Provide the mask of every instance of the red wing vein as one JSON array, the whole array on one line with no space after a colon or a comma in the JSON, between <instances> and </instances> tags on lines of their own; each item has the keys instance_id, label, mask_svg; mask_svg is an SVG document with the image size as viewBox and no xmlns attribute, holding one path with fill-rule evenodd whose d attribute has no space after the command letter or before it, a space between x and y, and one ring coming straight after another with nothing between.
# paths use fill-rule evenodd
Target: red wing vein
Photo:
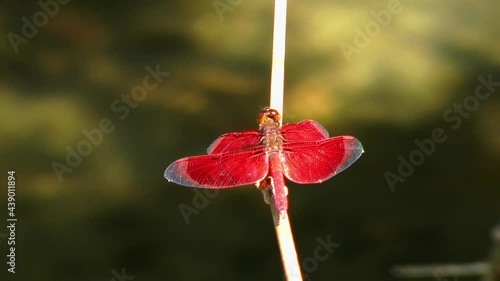
<instances>
[{"instance_id":1,"label":"red wing vein","mask_svg":"<svg viewBox=\"0 0 500 281\"><path fill-rule=\"evenodd\" d=\"M285 141L314 141L326 139L329 137L327 130L323 126L317 122L313 120L305 120L298 123L286 124L281 127L280 132L282 136Z\"/></svg>"},{"instance_id":2,"label":"red wing vein","mask_svg":"<svg viewBox=\"0 0 500 281\"><path fill-rule=\"evenodd\" d=\"M224 188L243 185L252 184L263 179L267 175L268 169L268 164L266 156L261 148L255 148L228 153L203 155L183 158L176 161L167 168L164 175L168 180L181 185L193 187L216 188Z\"/></svg>"},{"instance_id":3,"label":"red wing vein","mask_svg":"<svg viewBox=\"0 0 500 281\"><path fill-rule=\"evenodd\" d=\"M220 136L211 144L207 150L207 154L219 154L224 153L258 144L260 141L260 132L256 130L246 130L248 131L227 133Z\"/></svg>"},{"instance_id":4,"label":"red wing vein","mask_svg":"<svg viewBox=\"0 0 500 281\"><path fill-rule=\"evenodd\" d=\"M344 170L357 160L363 152L363 148L360 142L353 137L347 136L340 136L323 140L315 141L295 142L283 143L284 172L286 177L291 180L298 183L318 183L326 180Z\"/></svg>"}]
</instances>

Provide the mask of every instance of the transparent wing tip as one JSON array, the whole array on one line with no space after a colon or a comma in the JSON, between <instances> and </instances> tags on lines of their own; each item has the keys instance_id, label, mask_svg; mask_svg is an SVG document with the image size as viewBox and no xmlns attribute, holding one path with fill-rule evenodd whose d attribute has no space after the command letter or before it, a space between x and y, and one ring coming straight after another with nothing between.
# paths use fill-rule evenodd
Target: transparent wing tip
<instances>
[{"instance_id":1,"label":"transparent wing tip","mask_svg":"<svg viewBox=\"0 0 500 281\"><path fill-rule=\"evenodd\" d=\"M336 173L338 173L346 169L350 166L365 152L363 147L360 141L353 137L352 139L349 139L344 142L345 149L345 153L344 158L342 162L343 164L337 169Z\"/></svg>"}]
</instances>

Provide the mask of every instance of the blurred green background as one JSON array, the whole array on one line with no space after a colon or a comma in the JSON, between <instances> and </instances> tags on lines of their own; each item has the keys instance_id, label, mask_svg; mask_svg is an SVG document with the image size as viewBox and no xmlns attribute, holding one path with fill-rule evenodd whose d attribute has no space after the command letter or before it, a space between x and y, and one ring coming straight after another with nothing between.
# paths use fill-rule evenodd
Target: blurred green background
<instances>
[{"instance_id":1,"label":"blurred green background","mask_svg":"<svg viewBox=\"0 0 500 281\"><path fill-rule=\"evenodd\" d=\"M5 187L0 194L3 218L7 218L7 169L17 170L17 273L10 280L62 280L93 281L112 280L122 269L136 280L282 280L282 268L269 208L262 200L262 195L252 186L223 190L186 223L178 207L182 204L193 207L194 190L165 182L163 169L180 157L204 153L209 144L222 133L256 128L255 119L261 107L268 106L272 43L273 1L154 0L150 1L70 1L44 20L42 7L35 1L8 1L0 3L0 140L0 159ZM464 117L454 111L454 105L472 101L480 76L500 82L500 1L425 0L399 2L399 10L383 25L374 22L375 14L388 9L389 1L303 1L289 0L284 123L313 119L321 123L332 135L354 135L363 143L366 153L350 168L323 184L306 186L289 183L290 214L300 261L313 256L320 237L342 245L307 274L310 280L401 280L390 275L390 267L399 264L462 263L488 260L492 246L490 231L500 218L500 121L499 85L491 86L491 94ZM399 155L406 159L417 147L414 141L430 138L434 128L442 128L448 138L403 182L396 183L392 191L384 176L387 171L398 174ZM76 149L86 138L81 131L97 129L104 118L110 119L114 128L76 165L59 180L52 166L54 162L66 165L67 148ZM171 73L126 114L111 107L116 102L123 106L121 95L129 95L148 73L147 66ZM6 274L7 241L0 238L1 275ZM368 29L368 42L356 45L357 30ZM342 43L359 48L347 57L340 47ZM39 22L36 34L30 34L23 16L31 23ZM446 111L456 119L445 121ZM457 118L463 122L453 130Z\"/></svg>"}]
</instances>

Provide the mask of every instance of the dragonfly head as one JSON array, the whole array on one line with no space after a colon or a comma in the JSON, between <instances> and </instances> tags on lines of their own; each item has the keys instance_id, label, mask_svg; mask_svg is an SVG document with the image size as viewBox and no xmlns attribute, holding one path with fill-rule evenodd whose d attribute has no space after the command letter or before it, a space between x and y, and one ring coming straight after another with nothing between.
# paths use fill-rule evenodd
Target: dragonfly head
<instances>
[{"instance_id":1,"label":"dragonfly head","mask_svg":"<svg viewBox=\"0 0 500 281\"><path fill-rule=\"evenodd\" d=\"M259 113L257 121L259 125L263 124L268 121L267 120L271 119L274 122L280 122L281 118L281 117L278 111L277 110L266 107Z\"/></svg>"}]
</instances>

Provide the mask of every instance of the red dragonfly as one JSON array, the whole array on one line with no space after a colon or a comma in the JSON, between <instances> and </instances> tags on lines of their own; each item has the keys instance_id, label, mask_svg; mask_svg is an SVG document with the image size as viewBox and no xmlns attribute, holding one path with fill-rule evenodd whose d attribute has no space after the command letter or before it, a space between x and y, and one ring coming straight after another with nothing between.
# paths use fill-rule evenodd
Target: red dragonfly
<instances>
[{"instance_id":1,"label":"red dragonfly","mask_svg":"<svg viewBox=\"0 0 500 281\"><path fill-rule=\"evenodd\" d=\"M208 155L191 156L180 159L171 164L165 171L164 175L167 180L177 184L191 187L219 189L252 184L267 186L271 177L273 183L272 198L277 209L281 215L285 215L288 207L287 194L283 176L294 182L301 184L320 183L332 177L347 168L357 160L364 151L360 142L352 136L339 136L330 138L326 129L316 121L308 120L280 126L281 117L278 111L270 108L264 108L258 116L259 129L227 133L222 135L211 144L207 151Z\"/></svg>"}]
</instances>

